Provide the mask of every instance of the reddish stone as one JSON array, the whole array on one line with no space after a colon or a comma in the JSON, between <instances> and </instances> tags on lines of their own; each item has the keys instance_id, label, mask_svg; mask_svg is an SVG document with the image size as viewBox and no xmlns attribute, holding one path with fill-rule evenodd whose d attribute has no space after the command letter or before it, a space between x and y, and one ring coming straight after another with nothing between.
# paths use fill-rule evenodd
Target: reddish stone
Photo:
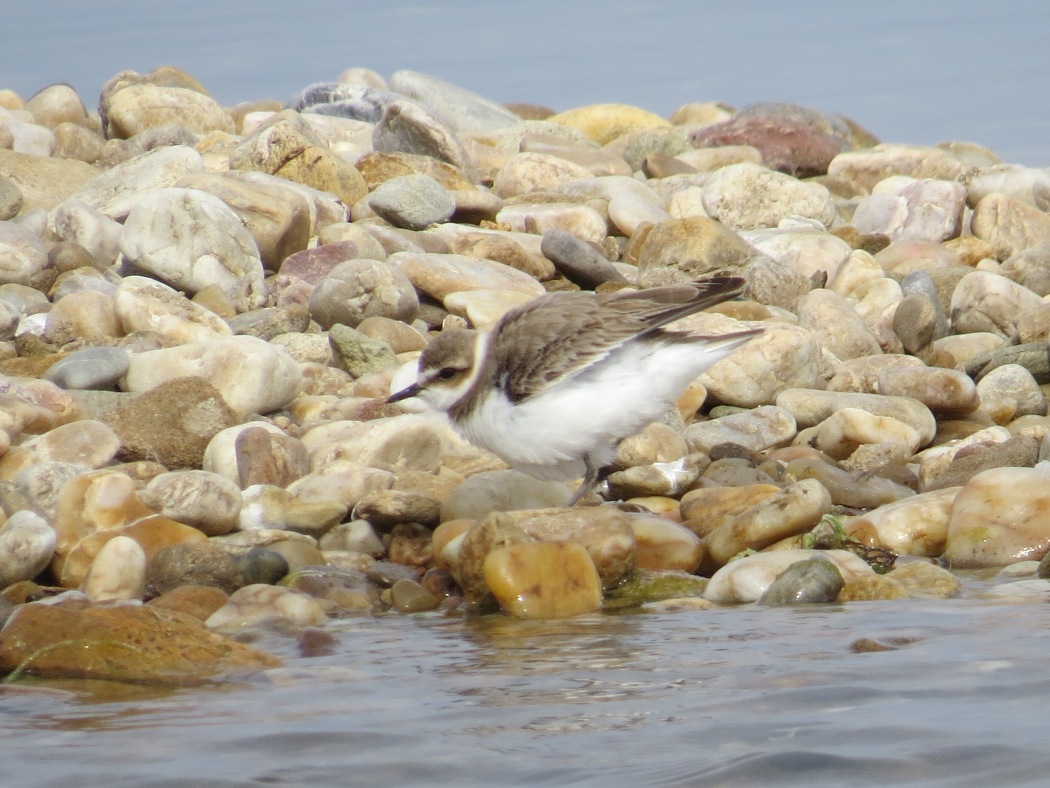
<instances>
[{"instance_id":1,"label":"reddish stone","mask_svg":"<svg viewBox=\"0 0 1050 788\"><path fill-rule=\"evenodd\" d=\"M830 161L847 148L843 143L831 135L814 128L805 122L787 117L767 115L763 116L737 116L727 121L698 129L690 135L690 142L696 148L716 147L730 145L749 145L759 149L767 167L801 178L826 174Z\"/></svg>"}]
</instances>

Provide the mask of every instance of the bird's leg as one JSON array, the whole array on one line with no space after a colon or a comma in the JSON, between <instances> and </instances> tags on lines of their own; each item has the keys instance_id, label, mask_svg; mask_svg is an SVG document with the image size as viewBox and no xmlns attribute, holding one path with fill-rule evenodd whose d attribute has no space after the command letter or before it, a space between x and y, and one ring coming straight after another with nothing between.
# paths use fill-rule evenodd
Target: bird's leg
<instances>
[{"instance_id":1,"label":"bird's leg","mask_svg":"<svg viewBox=\"0 0 1050 788\"><path fill-rule=\"evenodd\" d=\"M585 475L582 483L569 500L565 506L572 507L598 483L601 477L601 468L594 465L589 454L585 454L583 458L585 463Z\"/></svg>"}]
</instances>

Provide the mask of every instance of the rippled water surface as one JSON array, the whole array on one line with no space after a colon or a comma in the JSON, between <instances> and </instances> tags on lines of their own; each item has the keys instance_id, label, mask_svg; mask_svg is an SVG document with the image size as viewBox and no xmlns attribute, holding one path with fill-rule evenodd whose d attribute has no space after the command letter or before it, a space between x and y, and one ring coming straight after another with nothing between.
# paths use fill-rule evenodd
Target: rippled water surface
<instances>
[{"instance_id":1,"label":"rippled water surface","mask_svg":"<svg viewBox=\"0 0 1050 788\"><path fill-rule=\"evenodd\" d=\"M243 685L118 695L26 686L0 690L0 780L4 785L225 786L270 785L807 785L1043 785L1050 765L1045 732L1050 611L1044 603L969 600L885 602L793 609L744 608L702 611L599 615L558 622L517 622L499 616L465 621L431 615L351 619L328 625L337 640L330 656L299 657L291 639L270 634L260 644L285 656L287 665ZM851 647L864 637L893 649L861 653Z\"/></svg>"}]
</instances>

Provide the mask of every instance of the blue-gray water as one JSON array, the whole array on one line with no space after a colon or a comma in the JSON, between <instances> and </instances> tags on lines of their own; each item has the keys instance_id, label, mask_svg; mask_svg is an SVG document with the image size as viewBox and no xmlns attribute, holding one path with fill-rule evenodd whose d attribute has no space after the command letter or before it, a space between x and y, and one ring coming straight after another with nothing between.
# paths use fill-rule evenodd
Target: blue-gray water
<instances>
[{"instance_id":1,"label":"blue-gray water","mask_svg":"<svg viewBox=\"0 0 1050 788\"><path fill-rule=\"evenodd\" d=\"M270 643L289 656L289 666L250 686L99 703L55 693L0 690L0 782L6 786L222 786L282 785L497 786L507 785L908 786L1047 785L1050 763L1043 721L1050 684L1046 669L1050 610L1044 602L1012 603L972 600L865 603L798 609L747 609L583 617L569 621L522 623L496 617L466 622L429 615L338 621L328 628L338 638L334 655L309 659L291 657L290 641ZM895 650L855 654L850 645L862 637L900 646Z\"/></svg>"},{"instance_id":2,"label":"blue-gray water","mask_svg":"<svg viewBox=\"0 0 1050 788\"><path fill-rule=\"evenodd\" d=\"M51 82L69 81L92 106L105 80L123 69L146 71L166 62L191 72L221 101L228 104L263 97L284 99L309 82L335 79L347 66L367 66L387 75L399 68L422 70L483 93L496 101L532 101L560 110L589 103L612 101L639 105L665 116L686 102L716 100L737 106L764 100L787 100L849 115L886 141L932 144L948 139L978 142L996 150L1005 160L1037 166L1050 166L1050 113L1045 102L1050 69L1050 6L1043 0L991 3L986 0L883 0L874 4L823 0L793 3L764 0L652 0L588 2L534 0L524 3L487 3L476 0L417 1L295 0L141 2L137 0L12 0L0 14L0 84L27 96Z\"/></svg>"},{"instance_id":3,"label":"blue-gray water","mask_svg":"<svg viewBox=\"0 0 1050 788\"><path fill-rule=\"evenodd\" d=\"M756 609L594 617L550 624L392 616L332 623L334 654L309 659L297 657L292 639L272 637L263 644L288 658L288 667L245 686L122 697L0 687L0 783L5 786L492 785L914 785L929 786L1046 784L1050 761L1043 724L1049 694L1050 610L1044 602L1010 603L970 600L888 602L790 611ZM192 73L225 104L263 97L285 98L309 82L332 79L349 66L368 66L387 76L398 67L424 70L500 101L534 101L559 109L607 100L635 104L666 115L685 102L787 100L849 115L885 140L928 144L959 138L991 146L1007 161L1050 166L1050 114L1046 107L1050 7L1044 1L984 2L635 2L438 3L257 0L251 3L17 0L0 11L0 84L27 97L50 82L70 81L91 105L106 79L125 68L144 71L168 62ZM862 637L904 643L898 650L854 654L849 644Z\"/></svg>"}]
</instances>

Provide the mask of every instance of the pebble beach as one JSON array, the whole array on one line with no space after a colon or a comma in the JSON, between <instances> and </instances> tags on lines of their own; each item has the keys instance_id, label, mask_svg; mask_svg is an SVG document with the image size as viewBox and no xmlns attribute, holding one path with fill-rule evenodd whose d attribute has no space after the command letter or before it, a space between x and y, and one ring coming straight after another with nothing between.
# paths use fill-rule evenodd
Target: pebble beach
<instances>
[{"instance_id":1,"label":"pebble beach","mask_svg":"<svg viewBox=\"0 0 1050 788\"><path fill-rule=\"evenodd\" d=\"M250 643L252 629L276 627L305 653L322 646L333 619L411 615L548 619L639 609L686 611L856 602L985 596L1032 601L1050 596L1049 438L1050 317L1050 172L1007 162L976 143L947 141L935 147L881 142L856 119L784 102L732 107L714 101L685 104L667 118L627 104L594 104L556 112L539 105L504 105L426 74L352 69L288 97L223 107L189 73L168 67L114 75L96 100L56 84L27 97L0 89L0 672L8 676L184 685L276 668L282 658ZM548 291L650 288L717 274L745 277L744 297L683 320L675 327L711 335L762 327L763 333L696 380L662 421L623 441L608 483L573 509L563 506L574 485L537 481L460 439L442 417L384 400L413 379L419 353L442 329L491 327L508 310Z\"/></svg>"}]
</instances>

